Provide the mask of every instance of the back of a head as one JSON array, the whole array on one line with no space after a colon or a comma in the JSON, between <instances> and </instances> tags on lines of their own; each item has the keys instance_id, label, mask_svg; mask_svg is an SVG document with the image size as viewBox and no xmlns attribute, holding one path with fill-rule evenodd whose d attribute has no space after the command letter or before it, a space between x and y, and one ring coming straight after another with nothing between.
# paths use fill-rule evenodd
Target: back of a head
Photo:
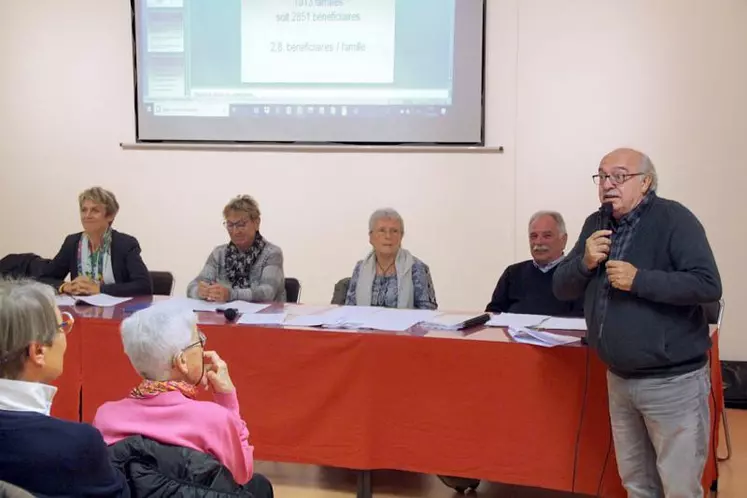
<instances>
[{"instance_id":1,"label":"back of a head","mask_svg":"<svg viewBox=\"0 0 747 498\"><path fill-rule=\"evenodd\" d=\"M52 287L31 281L0 280L0 378L17 380L23 372L26 359L24 352L32 343L36 342L40 344L49 345L53 343L57 329L57 320L55 312L54 295Z\"/></svg>"},{"instance_id":2,"label":"back of a head","mask_svg":"<svg viewBox=\"0 0 747 498\"><path fill-rule=\"evenodd\" d=\"M121 333L124 349L134 368L143 378L160 381L168 380L173 362L174 357L184 348L190 344L193 330L196 324L196 317L191 309L177 302L162 302L137 312L124 320L121 326Z\"/></svg>"}]
</instances>

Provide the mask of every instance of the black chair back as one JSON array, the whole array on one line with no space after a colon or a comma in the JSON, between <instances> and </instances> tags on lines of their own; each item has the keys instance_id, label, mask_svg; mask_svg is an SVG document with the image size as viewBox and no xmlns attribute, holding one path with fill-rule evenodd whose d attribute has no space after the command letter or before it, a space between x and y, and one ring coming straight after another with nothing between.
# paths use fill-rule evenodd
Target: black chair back
<instances>
[{"instance_id":1,"label":"black chair back","mask_svg":"<svg viewBox=\"0 0 747 498\"><path fill-rule=\"evenodd\" d=\"M170 296L172 294L174 283L174 278L172 272L160 271L151 271L150 274L152 282L153 294L156 295Z\"/></svg>"},{"instance_id":2,"label":"black chair back","mask_svg":"<svg viewBox=\"0 0 747 498\"><path fill-rule=\"evenodd\" d=\"M301 285L299 280L295 278L285 278L286 301L289 303L298 303L299 301L301 289Z\"/></svg>"},{"instance_id":3,"label":"black chair back","mask_svg":"<svg viewBox=\"0 0 747 498\"><path fill-rule=\"evenodd\" d=\"M347 277L340 280L335 284L332 297L331 304L340 305L344 305L345 303L348 289L351 278Z\"/></svg>"}]
</instances>

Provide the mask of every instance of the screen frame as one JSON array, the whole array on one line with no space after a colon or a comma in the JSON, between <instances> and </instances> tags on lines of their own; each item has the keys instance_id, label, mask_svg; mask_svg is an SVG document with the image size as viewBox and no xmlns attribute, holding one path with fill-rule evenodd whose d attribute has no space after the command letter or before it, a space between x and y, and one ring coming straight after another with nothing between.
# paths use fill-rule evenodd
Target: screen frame
<instances>
[{"instance_id":1,"label":"screen frame","mask_svg":"<svg viewBox=\"0 0 747 498\"><path fill-rule=\"evenodd\" d=\"M390 147L394 146L451 148L458 147L486 147L485 139L486 103L486 87L487 73L486 69L487 49L487 8L488 0L480 0L482 4L482 29L479 87L479 99L480 103L479 116L479 140L464 142L415 142L393 141L320 141L234 140L188 139L187 140L142 138L140 128L141 98L140 77L138 63L139 58L138 37L139 21L138 2L144 2L148 0L130 0L132 49L132 63L135 130L135 144L214 145L285 145L320 146L324 147L335 146L341 146Z\"/></svg>"}]
</instances>

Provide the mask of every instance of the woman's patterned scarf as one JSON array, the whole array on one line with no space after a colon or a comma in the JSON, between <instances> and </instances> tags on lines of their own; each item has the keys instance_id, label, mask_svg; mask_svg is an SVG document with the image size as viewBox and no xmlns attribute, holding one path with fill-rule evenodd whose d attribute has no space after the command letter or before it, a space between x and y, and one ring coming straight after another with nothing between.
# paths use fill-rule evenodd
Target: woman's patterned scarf
<instances>
[{"instance_id":1,"label":"woman's patterned scarf","mask_svg":"<svg viewBox=\"0 0 747 498\"><path fill-rule=\"evenodd\" d=\"M130 397L138 399L152 398L162 393L174 391L179 391L186 397L190 399L195 399L197 394L197 387L186 382L180 381L155 381L145 379L135 388L130 393Z\"/></svg>"},{"instance_id":2,"label":"woman's patterned scarf","mask_svg":"<svg viewBox=\"0 0 747 498\"><path fill-rule=\"evenodd\" d=\"M77 257L78 275L85 276L100 284L104 283L108 284L113 283L113 274L111 264L111 249L112 231L110 227L103 235L101 244L96 251L92 251L92 246L90 240L85 232L82 234L78 244Z\"/></svg>"},{"instance_id":3,"label":"woman's patterned scarf","mask_svg":"<svg viewBox=\"0 0 747 498\"><path fill-rule=\"evenodd\" d=\"M228 246L225 255L225 264L227 277L231 284L232 288L251 288L250 271L252 266L262 251L265 247L266 243L261 234L257 232L252 246L245 252L241 251L231 242Z\"/></svg>"}]
</instances>

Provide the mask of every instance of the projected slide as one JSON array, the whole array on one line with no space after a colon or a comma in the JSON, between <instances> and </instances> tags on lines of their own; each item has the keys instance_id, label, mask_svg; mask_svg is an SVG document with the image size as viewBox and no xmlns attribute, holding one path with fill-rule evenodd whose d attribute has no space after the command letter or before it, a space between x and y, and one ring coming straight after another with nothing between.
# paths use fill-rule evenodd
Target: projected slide
<instances>
[{"instance_id":1,"label":"projected slide","mask_svg":"<svg viewBox=\"0 0 747 498\"><path fill-rule=\"evenodd\" d=\"M143 141L319 142L384 143L448 143L473 144L482 142L483 21L484 0L134 0L137 86L137 137Z\"/></svg>"},{"instance_id":2,"label":"projected slide","mask_svg":"<svg viewBox=\"0 0 747 498\"><path fill-rule=\"evenodd\" d=\"M337 0L322 2L311 0L242 0L242 80L246 83L392 83L394 79L395 41L395 0Z\"/></svg>"}]
</instances>

